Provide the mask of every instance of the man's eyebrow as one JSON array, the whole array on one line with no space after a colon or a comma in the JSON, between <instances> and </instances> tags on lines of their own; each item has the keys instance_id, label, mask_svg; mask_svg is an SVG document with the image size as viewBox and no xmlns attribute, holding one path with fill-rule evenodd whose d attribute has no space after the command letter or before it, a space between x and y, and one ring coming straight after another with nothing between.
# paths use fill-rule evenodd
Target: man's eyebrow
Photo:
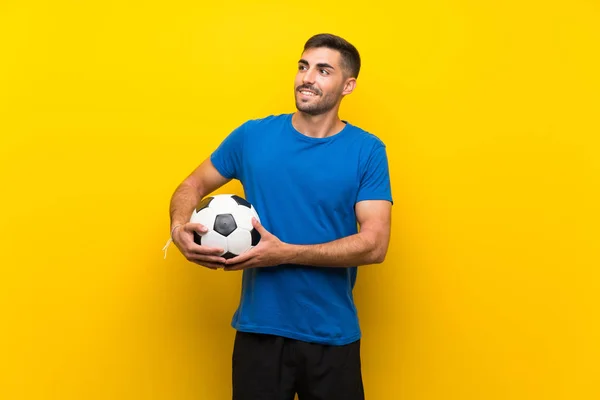
<instances>
[{"instance_id":1,"label":"man's eyebrow","mask_svg":"<svg viewBox=\"0 0 600 400\"><path fill-rule=\"evenodd\" d=\"M318 63L316 64L318 68L329 68L333 70L335 70L335 68L329 64L325 63ZM309 65L308 61L304 60L305 59L301 59L297 62L308 66Z\"/></svg>"},{"instance_id":2,"label":"man's eyebrow","mask_svg":"<svg viewBox=\"0 0 600 400\"><path fill-rule=\"evenodd\" d=\"M334 67L326 63L319 63L318 62L317 67L322 68L336 69Z\"/></svg>"}]
</instances>

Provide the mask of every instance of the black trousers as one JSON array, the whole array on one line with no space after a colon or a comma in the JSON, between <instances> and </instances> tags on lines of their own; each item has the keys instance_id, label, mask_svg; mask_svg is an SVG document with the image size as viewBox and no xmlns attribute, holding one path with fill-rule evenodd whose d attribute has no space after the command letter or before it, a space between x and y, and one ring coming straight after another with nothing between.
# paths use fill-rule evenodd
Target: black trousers
<instances>
[{"instance_id":1,"label":"black trousers","mask_svg":"<svg viewBox=\"0 0 600 400\"><path fill-rule=\"evenodd\" d=\"M360 351L360 340L343 346L335 346L310 343L272 335L249 333L237 331L235 339L232 362L233 400L293 400L297 392L299 400L364 400L364 393L361 370Z\"/></svg>"}]
</instances>

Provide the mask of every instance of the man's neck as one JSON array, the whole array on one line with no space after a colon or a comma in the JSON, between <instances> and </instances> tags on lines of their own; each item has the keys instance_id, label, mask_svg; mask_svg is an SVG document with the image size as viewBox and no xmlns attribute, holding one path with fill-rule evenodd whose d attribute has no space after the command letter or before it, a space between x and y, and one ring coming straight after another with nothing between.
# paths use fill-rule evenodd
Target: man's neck
<instances>
[{"instance_id":1,"label":"man's neck","mask_svg":"<svg viewBox=\"0 0 600 400\"><path fill-rule=\"evenodd\" d=\"M344 127L345 123L340 120L337 113L337 110L332 110L332 112L314 116L298 111L293 114L292 119L292 124L295 129L306 136L317 138L325 138L339 133Z\"/></svg>"}]
</instances>

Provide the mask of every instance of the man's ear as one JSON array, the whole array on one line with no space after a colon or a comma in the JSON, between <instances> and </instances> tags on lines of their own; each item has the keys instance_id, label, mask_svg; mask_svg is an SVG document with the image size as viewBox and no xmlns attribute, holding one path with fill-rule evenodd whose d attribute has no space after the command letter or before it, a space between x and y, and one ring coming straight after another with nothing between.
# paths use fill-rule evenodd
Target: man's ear
<instances>
[{"instance_id":1,"label":"man's ear","mask_svg":"<svg viewBox=\"0 0 600 400\"><path fill-rule=\"evenodd\" d=\"M355 78L352 77L347 79L342 93L343 95L347 95L353 92L356 86L356 78Z\"/></svg>"}]
</instances>

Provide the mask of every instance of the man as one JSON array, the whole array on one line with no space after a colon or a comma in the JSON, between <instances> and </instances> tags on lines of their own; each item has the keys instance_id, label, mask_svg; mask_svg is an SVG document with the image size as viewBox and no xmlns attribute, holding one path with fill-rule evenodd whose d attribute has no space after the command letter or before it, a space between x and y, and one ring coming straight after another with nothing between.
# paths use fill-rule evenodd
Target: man
<instances>
[{"instance_id":1,"label":"man","mask_svg":"<svg viewBox=\"0 0 600 400\"><path fill-rule=\"evenodd\" d=\"M382 263L389 244L392 199L385 146L377 137L339 119L338 112L342 99L354 90L360 67L360 57L355 47L342 38L325 33L309 38L299 61L294 85L297 112L248 121L233 131L207 159L181 183L173 195L170 208L172 240L188 260L211 269L243 270L241 299L231 325L237 330L233 352L233 398L237 400L292 400L296 392L301 400L364 400L360 358L360 329L352 294L359 265ZM239 179L243 185L246 199L253 204L262 220L252 222L261 235L260 243L250 251L228 260L221 257L223 249L195 245L192 233L205 234L207 227L189 222L192 211L201 199L232 179Z\"/></svg>"}]
</instances>

